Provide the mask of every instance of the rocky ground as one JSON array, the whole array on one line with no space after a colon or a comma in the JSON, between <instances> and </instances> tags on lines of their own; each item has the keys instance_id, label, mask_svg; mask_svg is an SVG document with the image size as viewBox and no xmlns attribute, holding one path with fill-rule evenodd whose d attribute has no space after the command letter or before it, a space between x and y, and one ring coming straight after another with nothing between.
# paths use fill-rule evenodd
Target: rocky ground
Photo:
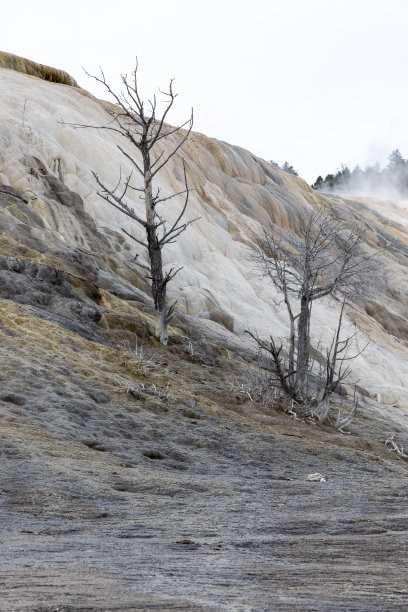
<instances>
[{"instance_id":1,"label":"rocky ground","mask_svg":"<svg viewBox=\"0 0 408 612\"><path fill-rule=\"evenodd\" d=\"M265 410L238 389L246 373L235 344L214 346L190 327L190 336L172 333L170 347L160 348L146 338L140 346L114 348L105 341L110 333L100 327L100 337L91 340L38 316L33 307L3 299L0 346L3 354L0 445L0 512L1 518L0 609L6 611L245 610L406 610L406 568L408 519L407 504L407 462L385 449L385 436L398 429L398 423L380 418L370 405L362 406L349 435L341 435L331 428L301 423L276 410ZM327 483L306 482L306 475L317 471L327 476ZM209 326L206 333L213 343L216 335Z\"/></svg>"}]
</instances>

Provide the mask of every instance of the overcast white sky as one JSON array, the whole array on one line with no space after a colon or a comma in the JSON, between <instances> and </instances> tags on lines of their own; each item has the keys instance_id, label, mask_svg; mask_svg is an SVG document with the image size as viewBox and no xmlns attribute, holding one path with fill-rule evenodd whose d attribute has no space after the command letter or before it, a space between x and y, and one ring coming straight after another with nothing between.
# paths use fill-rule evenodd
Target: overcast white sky
<instances>
[{"instance_id":1,"label":"overcast white sky","mask_svg":"<svg viewBox=\"0 0 408 612\"><path fill-rule=\"evenodd\" d=\"M194 107L195 120L194 129L216 138L245 147L261 157L281 163L287 160L297 168L301 176L310 182L346 163L352 167L380 161L383 165L392 149L397 148L408 158L408 0L144 0L80 0L66 2L21 0L2 6L1 49L68 71L81 85L100 97L106 97L82 71L82 67L95 74L100 64L112 83L118 83L118 74L132 71L135 55L139 58L141 88L146 97L152 96L159 84L163 89L171 77L175 77L175 89L180 93L171 123L180 122L188 116L190 106Z\"/></svg>"}]
</instances>

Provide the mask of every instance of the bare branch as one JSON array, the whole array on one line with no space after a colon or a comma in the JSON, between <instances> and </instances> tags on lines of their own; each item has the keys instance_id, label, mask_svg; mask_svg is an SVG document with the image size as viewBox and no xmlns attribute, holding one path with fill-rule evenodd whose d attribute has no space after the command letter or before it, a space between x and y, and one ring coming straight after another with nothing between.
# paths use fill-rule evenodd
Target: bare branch
<instances>
[{"instance_id":1,"label":"bare branch","mask_svg":"<svg viewBox=\"0 0 408 612\"><path fill-rule=\"evenodd\" d=\"M170 98L170 99L160 121L157 127L156 135L152 141L151 147L157 142L160 136L161 131L163 127L165 119L172 107L176 96L173 92L172 85L174 79L171 79L169 85L169 92L160 92L162 93Z\"/></svg>"},{"instance_id":2,"label":"bare branch","mask_svg":"<svg viewBox=\"0 0 408 612\"><path fill-rule=\"evenodd\" d=\"M142 176L144 175L144 171L142 170L134 158L125 151L118 145L117 146L117 147L122 154L131 162Z\"/></svg>"},{"instance_id":3,"label":"bare branch","mask_svg":"<svg viewBox=\"0 0 408 612\"><path fill-rule=\"evenodd\" d=\"M193 126L193 111L192 111L190 120L189 121L189 127L185 135L180 142L167 157L156 169L152 174L152 178L160 171L177 152L183 145L186 141L189 136ZM177 129L174 131L178 131Z\"/></svg>"},{"instance_id":4,"label":"bare branch","mask_svg":"<svg viewBox=\"0 0 408 612\"><path fill-rule=\"evenodd\" d=\"M398 444L394 439L396 435L397 434L393 434L385 441L385 445L390 451L395 452L400 456L406 459L408 459L408 454L404 452L404 448L402 444Z\"/></svg>"},{"instance_id":5,"label":"bare branch","mask_svg":"<svg viewBox=\"0 0 408 612\"><path fill-rule=\"evenodd\" d=\"M178 232L178 230L177 226L184 214L188 203L190 190L189 189L187 179L186 169L184 159L183 162L183 168L185 188L184 192L187 194L185 200L184 205L179 215L168 232L165 233L159 242L163 246L168 241L169 237L173 234L173 238L176 237L175 232L177 232L177 235L186 229L187 225L186 223Z\"/></svg>"},{"instance_id":6,"label":"bare branch","mask_svg":"<svg viewBox=\"0 0 408 612\"><path fill-rule=\"evenodd\" d=\"M145 221L138 216L135 212L112 191L107 188L100 180L97 174L93 171L93 175L98 185L102 188L102 192L97 193L110 204L131 218L135 220L144 227L147 225Z\"/></svg>"},{"instance_id":7,"label":"bare branch","mask_svg":"<svg viewBox=\"0 0 408 612\"><path fill-rule=\"evenodd\" d=\"M148 249L148 244L138 239L134 236L128 232L123 228L121 228L124 233L130 238L134 241L147 249ZM150 272L150 269L149 270Z\"/></svg>"},{"instance_id":8,"label":"bare branch","mask_svg":"<svg viewBox=\"0 0 408 612\"><path fill-rule=\"evenodd\" d=\"M179 271L183 269L183 267L181 267L175 270L172 268L167 272L163 280L163 282L165 285L173 279Z\"/></svg>"}]
</instances>

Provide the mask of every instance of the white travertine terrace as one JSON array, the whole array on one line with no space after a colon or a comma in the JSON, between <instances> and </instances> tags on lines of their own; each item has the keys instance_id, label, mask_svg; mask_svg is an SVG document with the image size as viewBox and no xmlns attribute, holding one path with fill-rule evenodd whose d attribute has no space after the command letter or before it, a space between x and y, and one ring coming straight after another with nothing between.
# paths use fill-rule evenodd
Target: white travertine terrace
<instances>
[{"instance_id":1,"label":"white travertine terrace","mask_svg":"<svg viewBox=\"0 0 408 612\"><path fill-rule=\"evenodd\" d=\"M273 290L258 278L249 259L250 247L270 218L280 227L296 229L297 218L304 208L329 201L312 191L304 181L276 170L272 165L243 150L193 132L180 155L174 158L161 173L156 184L165 196L182 188L182 156L186 163L190 184L196 189L191 194L187 218L201 217L166 251L165 262L184 267L169 287L170 296L178 300L178 307L190 314L207 319L210 311L220 311L231 317L235 334L242 334L249 328L264 335L284 336L287 330L286 313L272 302ZM38 181L29 172L24 156L36 156L52 172L60 176L67 187L79 193L84 200L86 210L101 228L126 229L140 235L140 228L107 204L98 196L91 171L95 170L106 184L116 185L120 166L124 175L130 168L117 149L118 136L106 130L73 129L62 122L100 126L107 123L101 102L70 86L48 82L14 71L0 68L0 182L20 189L32 196L30 203L43 217L45 225L68 243L87 249L86 237L81 234L81 225L64 224L64 218L57 221L40 199ZM355 316L362 333L360 344L369 339L369 346L353 365L355 377L369 391L372 398L400 409L401 415L408 414L408 349L399 339L387 334L378 323L363 314ZM335 322L332 315L334 303L316 304L314 341L328 342ZM382 202L381 215L399 223L402 233L408 229L408 208ZM392 273L392 282L408 295L408 283L397 260ZM166 215L170 223L182 206L182 200L176 197L167 208ZM143 206L136 193L132 206L142 214ZM379 203L359 198L363 204L378 210Z\"/></svg>"}]
</instances>

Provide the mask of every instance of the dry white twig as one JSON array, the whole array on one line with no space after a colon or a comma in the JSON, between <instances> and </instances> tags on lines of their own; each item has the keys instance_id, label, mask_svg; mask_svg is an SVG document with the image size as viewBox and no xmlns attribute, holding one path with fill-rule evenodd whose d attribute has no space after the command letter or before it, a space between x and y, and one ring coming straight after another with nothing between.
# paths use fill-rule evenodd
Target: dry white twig
<instances>
[{"instance_id":1,"label":"dry white twig","mask_svg":"<svg viewBox=\"0 0 408 612\"><path fill-rule=\"evenodd\" d=\"M408 459L408 454L404 453L404 448L402 444L398 444L394 439L396 435L394 432L385 442L385 446L387 447L390 452L395 452L400 456L406 459Z\"/></svg>"}]
</instances>

